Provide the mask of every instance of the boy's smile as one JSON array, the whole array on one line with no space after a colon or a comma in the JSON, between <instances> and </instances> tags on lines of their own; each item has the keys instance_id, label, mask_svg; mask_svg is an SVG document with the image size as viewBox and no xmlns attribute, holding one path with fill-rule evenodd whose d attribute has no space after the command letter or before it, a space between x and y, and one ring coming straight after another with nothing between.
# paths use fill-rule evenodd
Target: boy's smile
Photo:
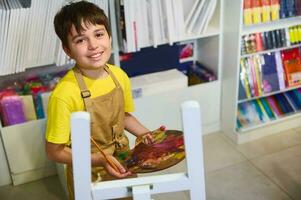
<instances>
[{"instance_id":1,"label":"boy's smile","mask_svg":"<svg viewBox=\"0 0 301 200\"><path fill-rule=\"evenodd\" d=\"M104 25L97 25L99 24L94 25L88 22L86 23L82 23L83 28L79 34L73 25L68 36L68 47L64 47L65 52L73 59L74 59L79 66L82 71L88 75L92 72L95 73L95 69L96 70L103 73L103 68L108 61L111 55L111 38L108 33Z\"/></svg>"}]
</instances>

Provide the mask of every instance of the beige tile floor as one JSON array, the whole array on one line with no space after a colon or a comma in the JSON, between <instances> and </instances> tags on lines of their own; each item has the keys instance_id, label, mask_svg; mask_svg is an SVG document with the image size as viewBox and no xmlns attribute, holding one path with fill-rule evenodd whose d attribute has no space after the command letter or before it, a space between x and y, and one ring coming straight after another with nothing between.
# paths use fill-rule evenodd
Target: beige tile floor
<instances>
[{"instance_id":1,"label":"beige tile floor","mask_svg":"<svg viewBox=\"0 0 301 200\"><path fill-rule=\"evenodd\" d=\"M221 133L214 133L204 136L204 153L206 193L207 200L301 200L301 127L270 136L261 139L240 145L235 144ZM10 186L5 186L0 188L0 199L3 200L39 200L51 200L66 199L57 176L53 176L42 180L22 185L16 187ZM157 200L188 200L189 196L188 192L180 192L154 196L153 198ZM183 171L186 169L185 164L185 160L178 165L163 172L166 173Z\"/></svg>"}]
</instances>

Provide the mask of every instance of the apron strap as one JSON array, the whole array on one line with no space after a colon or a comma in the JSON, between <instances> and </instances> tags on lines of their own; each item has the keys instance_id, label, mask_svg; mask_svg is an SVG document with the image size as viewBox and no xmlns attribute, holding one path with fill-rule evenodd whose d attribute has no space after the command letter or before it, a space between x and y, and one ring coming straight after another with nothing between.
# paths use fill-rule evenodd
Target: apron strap
<instances>
[{"instance_id":1,"label":"apron strap","mask_svg":"<svg viewBox=\"0 0 301 200\"><path fill-rule=\"evenodd\" d=\"M104 68L111 77L113 81L114 82L116 87L119 88L120 86L119 82L115 76L112 72L106 64Z\"/></svg>"},{"instance_id":2,"label":"apron strap","mask_svg":"<svg viewBox=\"0 0 301 200\"><path fill-rule=\"evenodd\" d=\"M76 78L81 92L81 96L84 102L84 104L87 112L92 113L92 103L90 98L91 94L89 90L88 90L84 81L83 76L81 72L78 68L76 65L74 68L75 79Z\"/></svg>"},{"instance_id":3,"label":"apron strap","mask_svg":"<svg viewBox=\"0 0 301 200\"><path fill-rule=\"evenodd\" d=\"M83 78L83 75L80 69L76 66L74 68L75 79L76 78L81 92L81 96L83 99L85 106L87 112L92 113L92 103L90 97L91 97L91 93L90 92L87 88ZM114 83L117 88L120 88L120 85L118 81L107 65L105 65L104 68L106 72L110 75Z\"/></svg>"}]
</instances>

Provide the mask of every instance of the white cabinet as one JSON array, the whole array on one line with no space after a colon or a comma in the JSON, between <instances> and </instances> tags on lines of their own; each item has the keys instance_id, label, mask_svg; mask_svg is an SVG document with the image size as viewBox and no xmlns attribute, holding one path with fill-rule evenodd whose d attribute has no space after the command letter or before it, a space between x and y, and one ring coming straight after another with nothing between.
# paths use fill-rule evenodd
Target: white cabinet
<instances>
[{"instance_id":1,"label":"white cabinet","mask_svg":"<svg viewBox=\"0 0 301 200\"><path fill-rule=\"evenodd\" d=\"M296 88L286 87L286 89L267 94L265 94L250 98L242 101L238 99L239 97L240 62L241 58L246 56L241 54L241 41L243 36L248 34L268 31L300 25L300 17L296 17L278 20L267 23L248 26L243 26L243 0L224 0L224 11L222 19L223 29L223 47L224 45L222 62L223 67L222 88L222 105L221 103L222 110L221 125L223 132L236 142L241 143L256 139L267 135L272 134L298 126L300 126L300 113L296 111L290 115L284 115L280 117L276 117L276 119L243 128L238 128L237 124L238 106L240 103L259 99L274 95L275 94L281 94L289 90ZM271 49L255 53L253 55L268 53L290 48L291 47L284 47L286 48Z\"/></svg>"}]
</instances>

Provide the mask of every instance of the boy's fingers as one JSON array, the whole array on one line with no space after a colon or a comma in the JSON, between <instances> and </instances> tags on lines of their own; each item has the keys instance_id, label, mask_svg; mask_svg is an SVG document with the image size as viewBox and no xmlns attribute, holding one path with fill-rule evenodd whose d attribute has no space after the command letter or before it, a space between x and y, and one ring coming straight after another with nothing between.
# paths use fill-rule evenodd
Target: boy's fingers
<instances>
[{"instance_id":1,"label":"boy's fingers","mask_svg":"<svg viewBox=\"0 0 301 200\"><path fill-rule=\"evenodd\" d=\"M121 173L116 171L110 166L108 166L107 170L109 174L117 178L124 178L132 174L130 173L132 172Z\"/></svg>"},{"instance_id":2,"label":"boy's fingers","mask_svg":"<svg viewBox=\"0 0 301 200\"><path fill-rule=\"evenodd\" d=\"M120 173L126 173L127 171L120 163L116 158L112 156L111 158L113 159L111 159L117 167Z\"/></svg>"},{"instance_id":3,"label":"boy's fingers","mask_svg":"<svg viewBox=\"0 0 301 200\"><path fill-rule=\"evenodd\" d=\"M166 126L162 125L157 129L154 131L165 131L166 130Z\"/></svg>"},{"instance_id":4,"label":"boy's fingers","mask_svg":"<svg viewBox=\"0 0 301 200\"><path fill-rule=\"evenodd\" d=\"M159 129L160 130L162 131L166 130L166 126L162 125L161 125Z\"/></svg>"}]
</instances>

